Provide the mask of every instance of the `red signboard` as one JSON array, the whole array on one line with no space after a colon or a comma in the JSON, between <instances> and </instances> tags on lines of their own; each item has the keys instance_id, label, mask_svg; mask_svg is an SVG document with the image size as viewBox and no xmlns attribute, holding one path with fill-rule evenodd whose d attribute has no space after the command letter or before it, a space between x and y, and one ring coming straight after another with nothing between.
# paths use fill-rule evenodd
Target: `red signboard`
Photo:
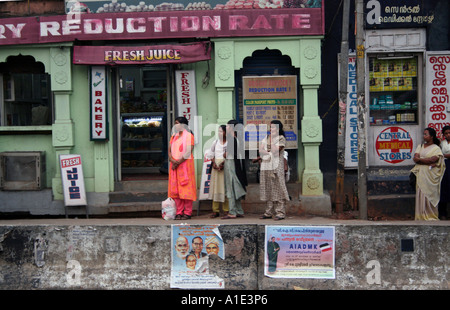
<instances>
[{"instance_id":1,"label":"red signboard","mask_svg":"<svg viewBox=\"0 0 450 310\"><path fill-rule=\"evenodd\" d=\"M0 19L0 45L64 42L78 40L132 40L170 38L221 37L231 37L293 35L324 35L324 27L323 8L291 8L287 9L263 9L175 11L87 14L12 18Z\"/></svg>"},{"instance_id":2,"label":"red signboard","mask_svg":"<svg viewBox=\"0 0 450 310\"><path fill-rule=\"evenodd\" d=\"M74 64L112 65L117 64L147 64L170 63L188 63L206 60L210 60L210 44L207 42L201 42L192 44L174 45L137 46L74 46L74 51L73 60Z\"/></svg>"}]
</instances>

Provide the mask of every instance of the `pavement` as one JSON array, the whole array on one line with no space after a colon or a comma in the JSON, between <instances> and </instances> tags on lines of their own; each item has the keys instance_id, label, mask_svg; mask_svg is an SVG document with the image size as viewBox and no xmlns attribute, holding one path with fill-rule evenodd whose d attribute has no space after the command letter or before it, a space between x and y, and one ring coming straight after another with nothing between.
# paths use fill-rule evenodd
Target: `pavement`
<instances>
[{"instance_id":1,"label":"pavement","mask_svg":"<svg viewBox=\"0 0 450 310\"><path fill-rule=\"evenodd\" d=\"M85 216L78 218L50 218L28 219L6 219L0 220L0 226L48 226L52 225L63 226L65 225L70 226L91 226L102 225L106 226L117 225L129 225L133 226L140 225L148 226L159 225L176 225L180 224L203 225L219 224L220 225L279 225L316 226L367 225L381 226L386 225L408 226L415 225L442 226L450 226L450 220L432 221L394 220L379 220L339 219L331 217L309 216L288 216L283 220L277 221L270 219L259 219L260 214L247 214L241 218L232 219L210 218L208 214L194 216L189 220L165 220L160 217L117 218L101 218L91 217L87 219Z\"/></svg>"}]
</instances>

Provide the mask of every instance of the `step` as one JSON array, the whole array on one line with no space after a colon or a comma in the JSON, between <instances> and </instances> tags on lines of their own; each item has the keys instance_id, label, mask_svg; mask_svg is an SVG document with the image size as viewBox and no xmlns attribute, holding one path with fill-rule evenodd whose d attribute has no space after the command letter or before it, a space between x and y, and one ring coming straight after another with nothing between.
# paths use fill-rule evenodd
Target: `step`
<instances>
[{"instance_id":1,"label":"step","mask_svg":"<svg viewBox=\"0 0 450 310\"><path fill-rule=\"evenodd\" d=\"M161 212L162 207L161 202L157 202L153 201L154 202L124 202L110 203L108 206L108 213L123 213L144 212L152 212L156 211ZM198 201L194 202L193 209L193 213L197 215L198 210L207 212L211 210L211 201Z\"/></svg>"},{"instance_id":2,"label":"step","mask_svg":"<svg viewBox=\"0 0 450 310\"><path fill-rule=\"evenodd\" d=\"M161 202L167 199L167 191L163 192L144 192L138 191L140 192L128 191L119 191L109 193L109 202L112 203L135 202Z\"/></svg>"},{"instance_id":3,"label":"step","mask_svg":"<svg viewBox=\"0 0 450 310\"><path fill-rule=\"evenodd\" d=\"M157 211L161 211L161 202L157 202L153 201L155 202L127 202L109 203L108 208L108 212L111 213L119 213L140 212Z\"/></svg>"},{"instance_id":4,"label":"step","mask_svg":"<svg viewBox=\"0 0 450 310\"><path fill-rule=\"evenodd\" d=\"M116 191L121 191L150 192L156 191L157 192L163 192L163 191L167 192L168 188L168 180L137 180L133 181L125 181L115 182L114 187Z\"/></svg>"},{"instance_id":5,"label":"step","mask_svg":"<svg viewBox=\"0 0 450 310\"><path fill-rule=\"evenodd\" d=\"M377 195L368 195L368 203L367 201L368 209L368 213L369 217L374 218L388 217L391 218L414 219L415 207L415 194L413 193L411 194L399 194Z\"/></svg>"},{"instance_id":6,"label":"step","mask_svg":"<svg viewBox=\"0 0 450 310\"><path fill-rule=\"evenodd\" d=\"M403 195L414 194L415 192L414 188L411 187L409 183L409 177L407 180L403 179L399 180L367 180L367 189L368 195Z\"/></svg>"}]
</instances>

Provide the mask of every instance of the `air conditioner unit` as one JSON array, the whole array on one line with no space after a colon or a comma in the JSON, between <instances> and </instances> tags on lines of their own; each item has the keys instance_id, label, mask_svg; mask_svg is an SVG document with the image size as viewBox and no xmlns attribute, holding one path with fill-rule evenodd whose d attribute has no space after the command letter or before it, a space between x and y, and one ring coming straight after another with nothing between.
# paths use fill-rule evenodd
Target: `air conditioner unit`
<instances>
[{"instance_id":1,"label":"air conditioner unit","mask_svg":"<svg viewBox=\"0 0 450 310\"><path fill-rule=\"evenodd\" d=\"M9 190L13 191L28 190L42 190L45 186L45 152L2 152L0 155L0 188L5 191Z\"/></svg>"}]
</instances>

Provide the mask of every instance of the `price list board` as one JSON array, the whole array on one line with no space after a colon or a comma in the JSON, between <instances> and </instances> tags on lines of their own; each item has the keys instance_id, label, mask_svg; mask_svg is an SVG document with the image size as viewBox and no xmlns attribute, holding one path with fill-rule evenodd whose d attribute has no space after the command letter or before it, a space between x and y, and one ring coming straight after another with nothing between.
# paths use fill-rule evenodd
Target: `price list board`
<instances>
[{"instance_id":1,"label":"price list board","mask_svg":"<svg viewBox=\"0 0 450 310\"><path fill-rule=\"evenodd\" d=\"M286 149L297 149L298 143L298 137L297 130L298 126L297 113L297 76L285 75L287 76L247 76L243 77L243 109L245 133L246 150L252 150L257 149L260 141L266 136L270 128L270 122L273 120L281 120L285 132L286 142Z\"/></svg>"}]
</instances>

